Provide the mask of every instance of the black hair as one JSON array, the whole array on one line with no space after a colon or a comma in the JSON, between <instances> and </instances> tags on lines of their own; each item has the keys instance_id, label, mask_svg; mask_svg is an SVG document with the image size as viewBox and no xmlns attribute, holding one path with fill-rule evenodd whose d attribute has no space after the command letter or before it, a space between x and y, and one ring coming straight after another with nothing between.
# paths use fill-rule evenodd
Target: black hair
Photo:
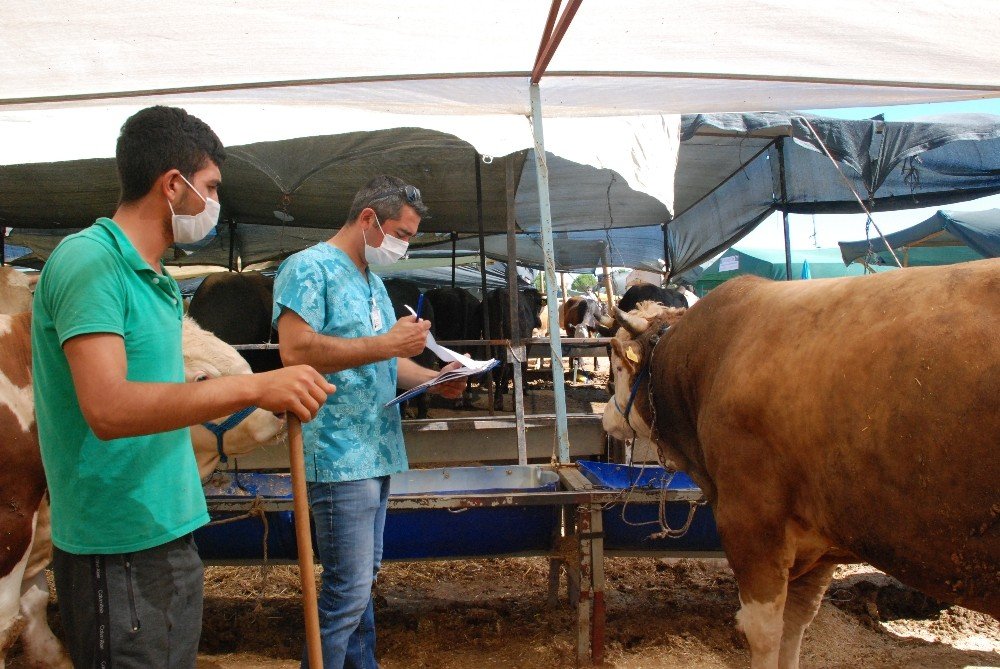
<instances>
[{"instance_id":1,"label":"black hair","mask_svg":"<svg viewBox=\"0 0 1000 669\"><path fill-rule=\"evenodd\" d=\"M116 145L116 162L121 190L120 203L133 202L145 196L159 177L170 169L177 169L188 179L210 161L221 167L226 155L222 142L207 124L182 109L163 106L155 106L141 110L125 121Z\"/></svg>"},{"instance_id":2,"label":"black hair","mask_svg":"<svg viewBox=\"0 0 1000 669\"><path fill-rule=\"evenodd\" d=\"M387 175L380 175L373 178L363 187L358 191L353 200L346 222L349 225L356 221L361 212L366 208L372 208L376 213L380 222L398 218L403 206L409 204L422 219L428 217L428 209L419 197L411 202L406 193L407 184L401 179Z\"/></svg>"}]
</instances>

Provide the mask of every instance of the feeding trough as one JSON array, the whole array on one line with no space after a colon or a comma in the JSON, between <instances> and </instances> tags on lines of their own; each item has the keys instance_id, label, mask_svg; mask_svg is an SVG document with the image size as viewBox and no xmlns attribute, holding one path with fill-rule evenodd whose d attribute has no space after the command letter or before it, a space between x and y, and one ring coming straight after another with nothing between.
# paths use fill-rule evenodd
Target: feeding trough
<instances>
[{"instance_id":1,"label":"feeding trough","mask_svg":"<svg viewBox=\"0 0 1000 669\"><path fill-rule=\"evenodd\" d=\"M636 552L641 551L674 552L686 554L717 553L723 550L710 507L686 501L664 501L664 516L667 525L676 531L688 525L682 536L650 538L662 530L659 523L660 503L655 501L625 502L620 501L603 507L604 551ZM622 492L631 489L647 491L695 491L700 490L684 472L669 472L659 465L631 466L590 461L578 461L577 465L584 476L598 487Z\"/></svg>"},{"instance_id":2,"label":"feeding trough","mask_svg":"<svg viewBox=\"0 0 1000 669\"><path fill-rule=\"evenodd\" d=\"M557 506L517 503L517 494L555 492L558 485L558 474L542 466L502 466L462 467L411 470L392 476L384 540L384 560L503 556L545 553L550 549L559 521ZM214 563L258 562L265 558L278 562L295 560L297 555L291 504L291 481L288 473L222 472L213 476L204 486L214 523L198 530L194 535L203 559ZM470 503L462 508L448 508L448 498L463 497ZM496 494L511 493L507 498Z\"/></svg>"}]
</instances>

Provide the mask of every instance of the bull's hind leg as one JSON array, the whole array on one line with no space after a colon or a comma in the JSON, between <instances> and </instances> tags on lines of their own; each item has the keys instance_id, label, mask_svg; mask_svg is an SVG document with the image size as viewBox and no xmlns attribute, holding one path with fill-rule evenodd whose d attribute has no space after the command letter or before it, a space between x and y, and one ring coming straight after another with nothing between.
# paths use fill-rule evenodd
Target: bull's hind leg
<instances>
[{"instance_id":1,"label":"bull's hind leg","mask_svg":"<svg viewBox=\"0 0 1000 669\"><path fill-rule=\"evenodd\" d=\"M837 564L819 564L806 573L791 581L788 586L784 612L784 625L781 641L779 669L797 669L799 665L799 656L804 632L816 615L824 594L832 579Z\"/></svg>"}]
</instances>

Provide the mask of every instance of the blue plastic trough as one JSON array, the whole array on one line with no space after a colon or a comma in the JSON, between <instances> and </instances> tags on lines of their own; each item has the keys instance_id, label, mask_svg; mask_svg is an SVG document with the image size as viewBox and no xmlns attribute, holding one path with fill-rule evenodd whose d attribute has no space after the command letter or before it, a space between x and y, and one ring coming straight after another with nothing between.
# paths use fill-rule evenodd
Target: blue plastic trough
<instances>
[{"instance_id":1,"label":"blue plastic trough","mask_svg":"<svg viewBox=\"0 0 1000 669\"><path fill-rule=\"evenodd\" d=\"M497 466L413 470L391 477L390 504L384 536L384 560L497 556L549 551L558 525L558 507L547 505L508 505L451 510L433 507L434 498L441 495L473 496L501 492L543 492L557 490L558 475L552 471L532 466ZM203 528L194 533L202 558L208 561L250 561L263 559L264 525L259 516ZM215 475L204 487L210 506L215 502L245 501L248 506L256 496L266 500L287 501L291 499L291 482L288 473L239 473L238 478L227 473ZM297 554L292 511L264 511L267 521L267 558L274 560L294 560ZM393 499L401 495L427 497L427 508L401 510L392 508ZM241 513L212 511L213 522L237 516Z\"/></svg>"},{"instance_id":2,"label":"blue plastic trough","mask_svg":"<svg viewBox=\"0 0 1000 669\"><path fill-rule=\"evenodd\" d=\"M618 503L603 509L604 547L606 551L636 551L651 550L659 552L719 552L722 548L710 506L698 506L688 532L682 537L651 540L649 536L661 530L658 523L659 503L630 503L626 504ZM580 460L577 464L581 472L595 485L612 490L624 490L634 486L640 489L699 490L686 474L679 472L672 475L660 466L630 466ZM669 526L675 529L683 527L691 508L689 502L675 502L666 503L666 519Z\"/></svg>"},{"instance_id":3,"label":"blue plastic trough","mask_svg":"<svg viewBox=\"0 0 1000 669\"><path fill-rule=\"evenodd\" d=\"M210 525L195 531L194 535L201 557L207 561L235 561L262 560L264 556L264 546L265 524L259 515L223 524ZM279 473L241 473L237 476L227 473L217 473L203 487L209 504L213 523L245 515L238 512L218 512L211 509L212 502L218 500L245 502L249 506L257 496L263 501L275 500L292 501L291 475ZM293 513L289 511L266 511L267 558L281 561L296 560L297 554Z\"/></svg>"}]
</instances>

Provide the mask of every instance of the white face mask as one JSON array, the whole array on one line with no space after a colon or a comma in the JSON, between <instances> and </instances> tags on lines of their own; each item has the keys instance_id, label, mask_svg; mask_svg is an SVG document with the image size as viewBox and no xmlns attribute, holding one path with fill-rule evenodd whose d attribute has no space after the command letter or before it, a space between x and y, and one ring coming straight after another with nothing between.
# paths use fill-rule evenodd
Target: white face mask
<instances>
[{"instance_id":1,"label":"white face mask","mask_svg":"<svg viewBox=\"0 0 1000 669\"><path fill-rule=\"evenodd\" d=\"M205 203L205 207L201 212L195 215L175 214L169 199L168 203L172 216L172 228L175 243L186 244L198 242L207 236L212 230L216 226L221 208L219 203L215 200L203 197L183 175L180 176L186 183Z\"/></svg>"},{"instance_id":2,"label":"white face mask","mask_svg":"<svg viewBox=\"0 0 1000 669\"><path fill-rule=\"evenodd\" d=\"M408 248L408 242L399 239L385 234L381 227L376 214L375 218L376 222L383 234L383 240L380 247L373 247L368 245L365 233L363 232L363 237L365 241L365 259L367 263L374 265L389 265L395 263L405 255Z\"/></svg>"}]
</instances>

